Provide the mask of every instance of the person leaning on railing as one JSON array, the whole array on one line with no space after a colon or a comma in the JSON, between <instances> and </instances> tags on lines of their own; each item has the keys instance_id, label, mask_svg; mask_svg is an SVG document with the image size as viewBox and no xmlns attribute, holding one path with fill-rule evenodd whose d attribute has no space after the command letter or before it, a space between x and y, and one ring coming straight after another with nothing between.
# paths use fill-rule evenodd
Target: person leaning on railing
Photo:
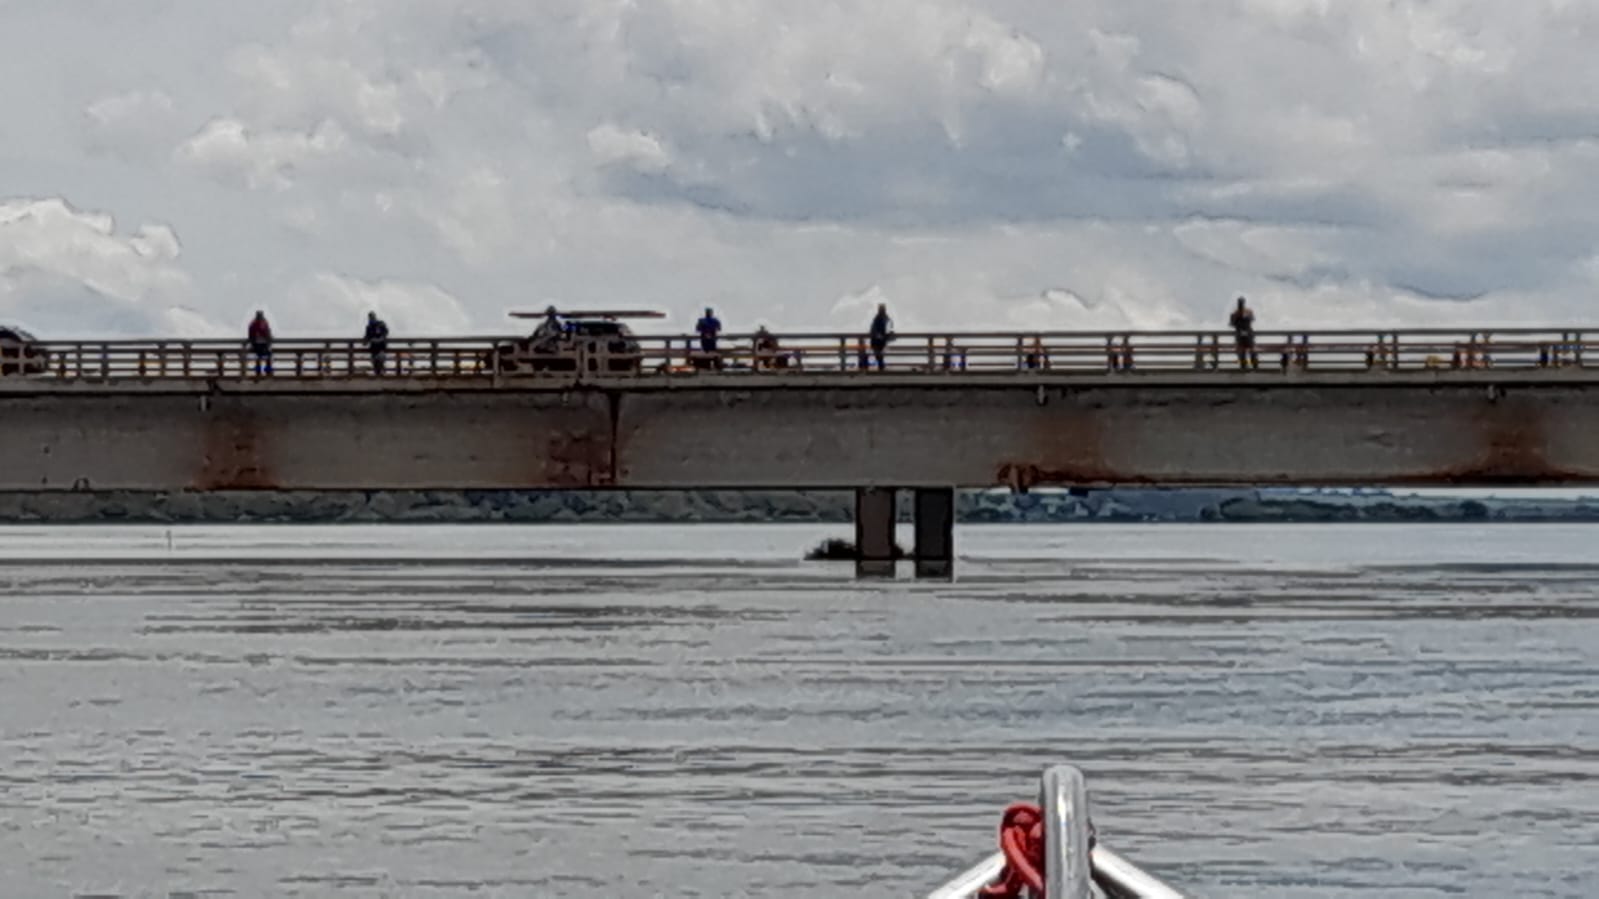
<instances>
[{"instance_id":1,"label":"person leaning on railing","mask_svg":"<svg viewBox=\"0 0 1599 899\"><path fill-rule=\"evenodd\" d=\"M779 346L777 338L762 324L757 330L752 341L755 360L755 368L760 369L772 369L786 366L787 360L779 355Z\"/></svg>"},{"instance_id":2,"label":"person leaning on railing","mask_svg":"<svg viewBox=\"0 0 1599 899\"><path fill-rule=\"evenodd\" d=\"M1049 358L1040 335L1034 335L1030 347L1024 359L1025 368L1030 370L1045 369L1049 368Z\"/></svg>"},{"instance_id":3,"label":"person leaning on railing","mask_svg":"<svg viewBox=\"0 0 1599 899\"><path fill-rule=\"evenodd\" d=\"M372 368L376 375L381 376L385 373L385 354L388 346L389 330L387 325L377 315L375 311L370 311L364 335L364 340L367 344L371 358Z\"/></svg>"},{"instance_id":4,"label":"person leaning on railing","mask_svg":"<svg viewBox=\"0 0 1599 899\"><path fill-rule=\"evenodd\" d=\"M262 311L258 310L249 325L247 332L247 341L255 359L254 371L257 376L264 374L269 376L273 373L271 347L273 337L270 325Z\"/></svg>"},{"instance_id":5,"label":"person leaning on railing","mask_svg":"<svg viewBox=\"0 0 1599 899\"><path fill-rule=\"evenodd\" d=\"M894 338L892 321L887 313L886 304L879 304L877 311L870 325L869 332L869 339L873 356L879 371L885 370L885 354L887 346Z\"/></svg>"},{"instance_id":6,"label":"person leaning on railing","mask_svg":"<svg viewBox=\"0 0 1599 899\"><path fill-rule=\"evenodd\" d=\"M1240 368L1246 370L1259 368L1258 353L1255 348L1254 313L1247 305L1245 298L1240 296L1237 300L1236 307L1229 319L1229 324L1235 334L1235 347Z\"/></svg>"}]
</instances>

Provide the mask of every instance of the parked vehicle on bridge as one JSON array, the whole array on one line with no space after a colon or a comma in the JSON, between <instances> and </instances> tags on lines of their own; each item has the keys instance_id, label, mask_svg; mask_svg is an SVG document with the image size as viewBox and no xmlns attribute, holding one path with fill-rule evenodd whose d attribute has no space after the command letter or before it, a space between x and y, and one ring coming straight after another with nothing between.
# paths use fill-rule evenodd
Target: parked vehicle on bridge
<instances>
[{"instance_id":1,"label":"parked vehicle on bridge","mask_svg":"<svg viewBox=\"0 0 1599 899\"><path fill-rule=\"evenodd\" d=\"M543 312L512 312L510 317L543 319L540 325L529 337L496 343L489 366L497 365L500 372L576 372L583 357L592 360L591 365L598 366L603 358L604 372L639 372L643 365L643 355L638 339L622 319L664 319L664 313L649 311L572 310L562 311L552 307Z\"/></svg>"},{"instance_id":2,"label":"parked vehicle on bridge","mask_svg":"<svg viewBox=\"0 0 1599 899\"><path fill-rule=\"evenodd\" d=\"M19 327L0 325L0 376L33 375L46 373L49 369L49 354L33 335Z\"/></svg>"}]
</instances>

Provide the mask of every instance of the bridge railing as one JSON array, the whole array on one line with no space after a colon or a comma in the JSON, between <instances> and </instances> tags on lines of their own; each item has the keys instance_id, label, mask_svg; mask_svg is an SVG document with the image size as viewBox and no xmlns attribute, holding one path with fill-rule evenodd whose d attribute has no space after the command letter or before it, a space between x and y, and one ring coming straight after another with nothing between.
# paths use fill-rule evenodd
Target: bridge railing
<instances>
[{"instance_id":1,"label":"bridge railing","mask_svg":"<svg viewBox=\"0 0 1599 899\"><path fill-rule=\"evenodd\" d=\"M391 341L384 353L376 354L361 340L277 340L266 355L259 355L248 345L239 341L197 340L43 342L31 346L39 352L30 363L28 374L87 380L183 378L236 378L262 376L312 378L370 377L377 373L379 362L385 374L427 377L456 377L489 374L495 349L493 340L470 338L442 338L436 339Z\"/></svg>"},{"instance_id":2,"label":"bridge railing","mask_svg":"<svg viewBox=\"0 0 1599 899\"><path fill-rule=\"evenodd\" d=\"M1032 370L1090 373L1153 371L1354 371L1578 366L1599 362L1599 344L1580 331L1351 331L1259 332L1251 344L1240 345L1231 332L1147 332L923 333L899 335L879 350L861 335L813 334L770 336L763 343L757 335L723 336L712 353L701 349L698 339L683 337L640 338L635 371L641 375L713 371L912 372L1009 372Z\"/></svg>"},{"instance_id":3,"label":"bridge railing","mask_svg":"<svg viewBox=\"0 0 1599 899\"><path fill-rule=\"evenodd\" d=\"M283 339L273 342L269 356L258 356L247 343L235 340L173 340L50 342L0 346L0 374L79 380L190 378L367 378L379 374L415 378L494 378L610 376L663 377L711 373L777 376L787 373L998 373L1029 371L1090 374L1183 371L1268 373L1599 366L1599 327L1577 330L1548 329L1258 332L1251 344L1240 345L1231 332L981 332L900 334L880 348L857 334L723 335L712 352L704 350L699 339L681 335L632 337L625 343L588 337L563 344L552 354L531 353L524 337L465 337L390 340L380 355L359 339Z\"/></svg>"}]
</instances>

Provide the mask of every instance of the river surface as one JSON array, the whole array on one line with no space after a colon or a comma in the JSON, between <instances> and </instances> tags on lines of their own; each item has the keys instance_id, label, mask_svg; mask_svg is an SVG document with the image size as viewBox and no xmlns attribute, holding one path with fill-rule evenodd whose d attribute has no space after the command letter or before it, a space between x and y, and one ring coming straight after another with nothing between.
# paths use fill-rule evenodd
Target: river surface
<instances>
[{"instance_id":1,"label":"river surface","mask_svg":"<svg viewBox=\"0 0 1599 899\"><path fill-rule=\"evenodd\" d=\"M846 567L796 561L807 546L848 529L805 526L0 528L0 896L673 896L917 896L991 851L1003 806L1035 795L1042 766L1068 760L1086 770L1101 839L1125 856L1199 897L1585 897L1599 895L1599 526L1136 526L962 527L956 583L854 583Z\"/></svg>"}]
</instances>

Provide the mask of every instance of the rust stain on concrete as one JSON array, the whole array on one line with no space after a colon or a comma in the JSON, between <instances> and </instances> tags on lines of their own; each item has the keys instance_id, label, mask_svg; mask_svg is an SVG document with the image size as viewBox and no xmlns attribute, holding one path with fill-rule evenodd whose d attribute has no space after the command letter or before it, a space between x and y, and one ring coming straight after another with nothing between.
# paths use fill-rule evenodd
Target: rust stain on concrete
<instances>
[{"instance_id":1,"label":"rust stain on concrete","mask_svg":"<svg viewBox=\"0 0 1599 899\"><path fill-rule=\"evenodd\" d=\"M1052 485L1064 486L1127 483L1137 481L1106 458L1103 445L1107 411L1104 407L1065 392L1048 397L1036 409L1027 411L1030 420L1023 433L1024 443L1031 451L1026 457L1010 459L1001 463L995 474L995 484L1020 492L1035 486Z\"/></svg>"},{"instance_id":2,"label":"rust stain on concrete","mask_svg":"<svg viewBox=\"0 0 1599 899\"><path fill-rule=\"evenodd\" d=\"M190 486L198 490L270 490L279 488L265 460L262 444L262 428L256 414L244 409L229 409L207 415L201 425L203 430L202 467Z\"/></svg>"},{"instance_id":3,"label":"rust stain on concrete","mask_svg":"<svg viewBox=\"0 0 1599 899\"><path fill-rule=\"evenodd\" d=\"M608 408L603 412L588 403L589 397L579 392L578 401L588 406L572 418L570 425L559 430L542 434L536 441L542 442L542 451L536 449L530 454L534 464L530 473L534 486L560 488L587 488L612 486L616 484L616 435L620 398L609 394L603 396Z\"/></svg>"},{"instance_id":4,"label":"rust stain on concrete","mask_svg":"<svg viewBox=\"0 0 1599 899\"><path fill-rule=\"evenodd\" d=\"M1485 402L1474 414L1471 429L1476 439L1468 461L1442 469L1414 474L1403 479L1406 483L1536 485L1591 480L1592 474L1566 470L1551 464L1547 459L1548 443L1545 408L1531 404L1515 402L1513 397L1499 397Z\"/></svg>"}]
</instances>

